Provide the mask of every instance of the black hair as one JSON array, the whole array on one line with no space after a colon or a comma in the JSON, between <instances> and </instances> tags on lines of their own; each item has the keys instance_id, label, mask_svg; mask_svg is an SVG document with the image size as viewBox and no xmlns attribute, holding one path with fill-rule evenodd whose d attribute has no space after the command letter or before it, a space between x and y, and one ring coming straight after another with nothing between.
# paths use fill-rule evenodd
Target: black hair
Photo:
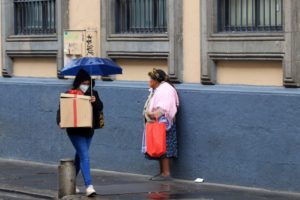
<instances>
[{"instance_id":1,"label":"black hair","mask_svg":"<svg viewBox=\"0 0 300 200\"><path fill-rule=\"evenodd\" d=\"M87 81L87 80L91 81L91 77L85 70L81 69L80 69L77 74L75 78L72 87L73 85L73 89L78 89L82 82ZM94 88L95 82L95 81L92 81L92 85Z\"/></svg>"}]
</instances>

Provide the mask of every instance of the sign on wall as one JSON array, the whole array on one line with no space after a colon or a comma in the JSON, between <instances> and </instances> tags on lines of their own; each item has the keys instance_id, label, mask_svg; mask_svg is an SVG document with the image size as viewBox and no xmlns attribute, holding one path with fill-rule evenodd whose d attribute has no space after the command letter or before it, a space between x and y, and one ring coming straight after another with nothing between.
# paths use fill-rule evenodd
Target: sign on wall
<instances>
[{"instance_id":1,"label":"sign on wall","mask_svg":"<svg viewBox=\"0 0 300 200\"><path fill-rule=\"evenodd\" d=\"M97 56L97 32L95 31L88 30L86 31L85 48L85 56L90 56L92 57Z\"/></svg>"},{"instance_id":2,"label":"sign on wall","mask_svg":"<svg viewBox=\"0 0 300 200\"><path fill-rule=\"evenodd\" d=\"M64 31L64 65L66 65L71 59L81 57L87 56L92 57L98 56L97 41L97 31L93 30L68 30Z\"/></svg>"}]
</instances>

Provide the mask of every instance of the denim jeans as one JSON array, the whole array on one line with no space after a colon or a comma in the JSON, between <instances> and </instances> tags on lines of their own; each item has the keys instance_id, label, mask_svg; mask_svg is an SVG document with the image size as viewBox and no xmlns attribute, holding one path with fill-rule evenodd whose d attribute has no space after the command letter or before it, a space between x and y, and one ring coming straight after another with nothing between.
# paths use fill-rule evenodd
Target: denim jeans
<instances>
[{"instance_id":1,"label":"denim jeans","mask_svg":"<svg viewBox=\"0 0 300 200\"><path fill-rule=\"evenodd\" d=\"M77 135L68 134L69 137L76 151L75 157L75 161L76 175L76 177L81 169L81 172L86 186L92 185L91 184L90 164L89 157L89 149L92 139L92 137L88 137Z\"/></svg>"}]
</instances>

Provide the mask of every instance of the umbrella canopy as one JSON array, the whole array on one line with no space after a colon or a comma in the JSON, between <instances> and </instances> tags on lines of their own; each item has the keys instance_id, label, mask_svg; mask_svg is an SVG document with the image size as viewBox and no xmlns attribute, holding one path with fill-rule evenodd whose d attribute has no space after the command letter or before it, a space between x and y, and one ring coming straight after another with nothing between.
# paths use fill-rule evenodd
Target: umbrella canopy
<instances>
[{"instance_id":1,"label":"umbrella canopy","mask_svg":"<svg viewBox=\"0 0 300 200\"><path fill-rule=\"evenodd\" d=\"M83 69L87 72L92 76L105 76L117 74L122 74L122 68L110 59L106 58L92 57L81 57L83 58L74 59L61 70L60 75L65 76L76 76L79 70Z\"/></svg>"}]
</instances>

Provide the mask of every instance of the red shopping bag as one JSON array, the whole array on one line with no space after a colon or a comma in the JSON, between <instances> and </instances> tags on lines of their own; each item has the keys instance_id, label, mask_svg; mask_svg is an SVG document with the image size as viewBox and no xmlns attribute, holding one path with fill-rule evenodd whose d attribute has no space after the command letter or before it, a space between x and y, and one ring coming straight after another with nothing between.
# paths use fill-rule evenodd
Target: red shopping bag
<instances>
[{"instance_id":1,"label":"red shopping bag","mask_svg":"<svg viewBox=\"0 0 300 200\"><path fill-rule=\"evenodd\" d=\"M146 151L149 156L154 158L158 158L165 154L166 154L166 124L164 123L159 123L157 119L156 120L156 121L152 123L148 122L146 124Z\"/></svg>"}]
</instances>

